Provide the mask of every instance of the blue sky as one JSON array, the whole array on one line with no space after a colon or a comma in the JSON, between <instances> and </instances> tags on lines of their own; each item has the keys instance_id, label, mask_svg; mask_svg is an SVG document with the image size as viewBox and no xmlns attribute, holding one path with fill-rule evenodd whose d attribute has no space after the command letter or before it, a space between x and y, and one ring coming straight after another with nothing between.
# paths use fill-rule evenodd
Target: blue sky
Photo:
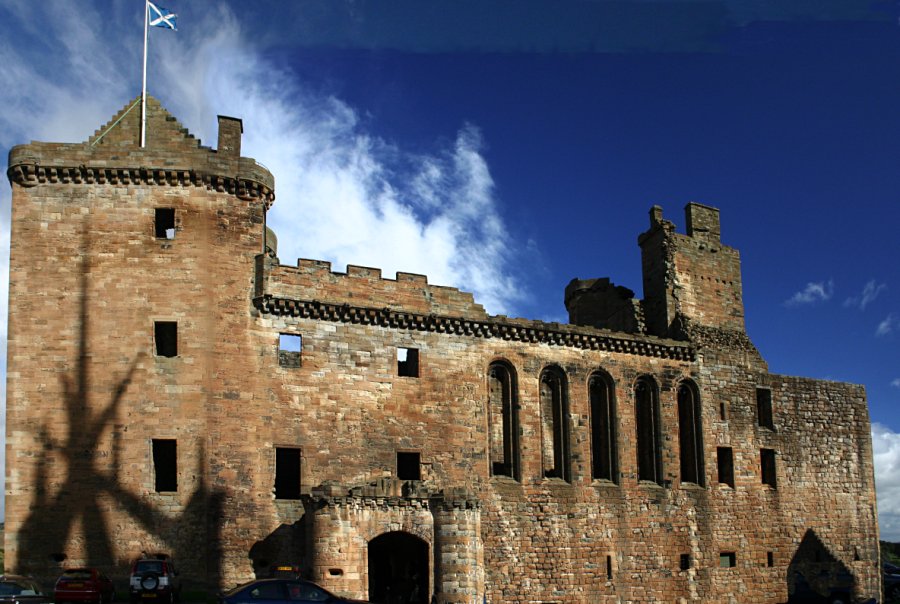
<instances>
[{"instance_id":1,"label":"blue sky","mask_svg":"<svg viewBox=\"0 0 900 604\"><path fill-rule=\"evenodd\" d=\"M691 200L721 208L723 242L742 251L747 330L774 372L862 383L869 396L883 538L900 541L900 192L900 36L896 4L877 1L724 1L394 0L344 0L232 2L170 0L159 3L178 13L179 32L151 30L149 91L206 143L215 145L217 113L244 119L244 153L266 164L276 176L277 200L269 219L278 232L282 263L305 257L331 260L339 270L348 263L428 274L430 282L472 290L491 313L564 321L563 290L570 279L606 276L642 295L637 235L648 228L648 208L658 203L683 232L683 206ZM29 140L82 141L140 91L143 1L47 2L0 0L0 153ZM0 186L0 245L8 249L10 189Z\"/></svg>"}]
</instances>

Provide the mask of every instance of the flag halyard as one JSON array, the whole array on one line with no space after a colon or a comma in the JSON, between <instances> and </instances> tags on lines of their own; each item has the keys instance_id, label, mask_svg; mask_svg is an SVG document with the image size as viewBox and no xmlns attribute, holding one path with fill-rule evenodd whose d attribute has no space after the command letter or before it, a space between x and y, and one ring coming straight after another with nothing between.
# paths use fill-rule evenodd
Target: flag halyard
<instances>
[{"instance_id":1,"label":"flag halyard","mask_svg":"<svg viewBox=\"0 0 900 604\"><path fill-rule=\"evenodd\" d=\"M157 27L166 28L177 30L176 23L177 15L169 11L163 7L158 7L153 3L148 1L147 5L149 13L149 25Z\"/></svg>"}]
</instances>

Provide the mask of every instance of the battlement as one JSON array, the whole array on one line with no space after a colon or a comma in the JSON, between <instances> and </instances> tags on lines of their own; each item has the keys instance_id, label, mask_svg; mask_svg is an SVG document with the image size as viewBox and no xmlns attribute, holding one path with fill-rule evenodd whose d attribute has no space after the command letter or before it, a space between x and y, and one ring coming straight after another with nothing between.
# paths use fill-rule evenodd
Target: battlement
<instances>
[{"instance_id":1,"label":"battlement","mask_svg":"<svg viewBox=\"0 0 900 604\"><path fill-rule=\"evenodd\" d=\"M488 316L482 305L475 302L473 294L450 287L428 284L426 275L398 272L395 279L383 278L381 269L352 265L348 265L345 273L332 271L331 262L301 258L296 266L282 265L269 261L265 273L265 294L291 299L315 300L327 303L343 304L349 300L358 305L371 308L387 308L406 312L483 319Z\"/></svg>"},{"instance_id":2,"label":"battlement","mask_svg":"<svg viewBox=\"0 0 900 604\"><path fill-rule=\"evenodd\" d=\"M241 120L219 116L219 151L205 147L152 97L147 98L147 138L145 147L140 147L140 96L121 110L86 141L81 143L34 142L10 149L7 175L11 183L26 187L42 184L133 184L183 186L202 186L234 194L243 199L262 199L268 208L274 200L274 178L268 169L252 158L240 157Z\"/></svg>"}]
</instances>

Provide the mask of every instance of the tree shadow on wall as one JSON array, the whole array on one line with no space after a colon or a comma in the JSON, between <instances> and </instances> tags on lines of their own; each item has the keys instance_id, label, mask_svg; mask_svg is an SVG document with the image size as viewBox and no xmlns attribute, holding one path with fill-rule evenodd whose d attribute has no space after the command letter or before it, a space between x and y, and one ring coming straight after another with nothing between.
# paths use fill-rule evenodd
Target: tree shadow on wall
<instances>
[{"instance_id":1,"label":"tree shadow on wall","mask_svg":"<svg viewBox=\"0 0 900 604\"><path fill-rule=\"evenodd\" d=\"M832 554L812 529L808 528L787 569L787 581L789 597L788 604L808 604L829 603L840 596L848 603L853 594L856 582L854 575L846 565Z\"/></svg>"},{"instance_id":2,"label":"tree shadow on wall","mask_svg":"<svg viewBox=\"0 0 900 604\"><path fill-rule=\"evenodd\" d=\"M41 450L33 451L37 459L33 480L34 496L30 511L19 532L17 572L45 579L55 578L56 566L66 558L66 548L74 531L83 536L84 565L101 568L114 575L128 574L130 560L115 556L122 551L114 545L113 535L131 530L129 526L112 526L110 515L118 509L124 511L132 522L162 542L172 551L177 544L194 557L184 567L202 575L196 577L218 583L220 576L221 545L220 538L223 492L209 491L203 478L180 515L164 514L149 503L123 487L119 477L122 446L120 432L114 424L143 353L138 354L112 389L105 405L93 400L89 363L88 281L90 274L88 236L82 235L83 252L79 280L78 344L74 369L60 378L65 416L47 415L35 434ZM62 438L52 437L48 425L64 419L66 433ZM111 431L111 451L99 451L102 436ZM194 554L206 551L207 560ZM201 449L199 459L205 459L205 451ZM39 401L33 400L27 403L36 407Z\"/></svg>"},{"instance_id":3,"label":"tree shadow on wall","mask_svg":"<svg viewBox=\"0 0 900 604\"><path fill-rule=\"evenodd\" d=\"M296 568L301 575L308 576L311 571L310 562L307 555L306 540L307 533L306 528L305 515L291 525L282 524L264 539L255 543L251 548L249 554L256 578L269 577L277 568Z\"/></svg>"}]
</instances>

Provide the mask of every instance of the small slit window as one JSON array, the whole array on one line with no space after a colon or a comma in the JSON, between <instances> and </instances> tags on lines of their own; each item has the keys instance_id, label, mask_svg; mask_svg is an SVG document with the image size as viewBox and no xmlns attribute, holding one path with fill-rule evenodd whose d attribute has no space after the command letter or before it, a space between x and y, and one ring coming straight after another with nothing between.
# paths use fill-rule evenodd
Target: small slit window
<instances>
[{"instance_id":1,"label":"small slit window","mask_svg":"<svg viewBox=\"0 0 900 604\"><path fill-rule=\"evenodd\" d=\"M767 485L773 488L777 488L776 469L776 454L774 449L760 449L761 473L762 483Z\"/></svg>"},{"instance_id":2,"label":"small slit window","mask_svg":"<svg viewBox=\"0 0 900 604\"><path fill-rule=\"evenodd\" d=\"M719 558L719 564L720 568L732 568L736 566L736 556L735 552L721 552Z\"/></svg>"},{"instance_id":3,"label":"small slit window","mask_svg":"<svg viewBox=\"0 0 900 604\"><path fill-rule=\"evenodd\" d=\"M767 567L774 567L774 554L772 551L768 551L767 554Z\"/></svg>"},{"instance_id":4,"label":"small slit window","mask_svg":"<svg viewBox=\"0 0 900 604\"><path fill-rule=\"evenodd\" d=\"M175 238L175 208L156 208L155 213L155 236L160 239L164 239L171 240Z\"/></svg>"},{"instance_id":5,"label":"small slit window","mask_svg":"<svg viewBox=\"0 0 900 604\"><path fill-rule=\"evenodd\" d=\"M613 573L612 556L608 555L606 557L606 570L607 580L610 581L613 579Z\"/></svg>"},{"instance_id":6,"label":"small slit window","mask_svg":"<svg viewBox=\"0 0 900 604\"><path fill-rule=\"evenodd\" d=\"M281 367L296 368L301 366L302 338L299 334L280 333L279 336L278 361Z\"/></svg>"},{"instance_id":7,"label":"small slit window","mask_svg":"<svg viewBox=\"0 0 900 604\"><path fill-rule=\"evenodd\" d=\"M772 399L771 390L767 388L756 388L757 410L758 426L774 430L774 425L772 405Z\"/></svg>"},{"instance_id":8,"label":"small slit window","mask_svg":"<svg viewBox=\"0 0 900 604\"><path fill-rule=\"evenodd\" d=\"M734 489L735 484L734 480L733 451L731 447L717 447L718 480L719 484L726 484Z\"/></svg>"},{"instance_id":9,"label":"small slit window","mask_svg":"<svg viewBox=\"0 0 900 604\"><path fill-rule=\"evenodd\" d=\"M416 452L397 452L397 477L401 480L421 480L421 474L420 453Z\"/></svg>"},{"instance_id":10,"label":"small slit window","mask_svg":"<svg viewBox=\"0 0 900 604\"><path fill-rule=\"evenodd\" d=\"M691 568L691 558L690 554L680 554L680 561L679 566L680 570L685 571Z\"/></svg>"},{"instance_id":11,"label":"small slit window","mask_svg":"<svg viewBox=\"0 0 900 604\"><path fill-rule=\"evenodd\" d=\"M412 348L407 348L399 347L397 350L397 362L398 376L403 377L419 377L419 353L418 349Z\"/></svg>"},{"instance_id":12,"label":"small slit window","mask_svg":"<svg viewBox=\"0 0 900 604\"><path fill-rule=\"evenodd\" d=\"M177 357L177 322L169 321L156 321L154 324L154 335L156 356L167 357Z\"/></svg>"},{"instance_id":13,"label":"small slit window","mask_svg":"<svg viewBox=\"0 0 900 604\"><path fill-rule=\"evenodd\" d=\"M155 492L177 492L177 441L173 439L152 439L152 452L154 472Z\"/></svg>"},{"instance_id":14,"label":"small slit window","mask_svg":"<svg viewBox=\"0 0 900 604\"><path fill-rule=\"evenodd\" d=\"M295 500L300 498L301 484L301 449L292 447L276 447L275 454L275 481L274 490L276 499L282 499Z\"/></svg>"}]
</instances>

